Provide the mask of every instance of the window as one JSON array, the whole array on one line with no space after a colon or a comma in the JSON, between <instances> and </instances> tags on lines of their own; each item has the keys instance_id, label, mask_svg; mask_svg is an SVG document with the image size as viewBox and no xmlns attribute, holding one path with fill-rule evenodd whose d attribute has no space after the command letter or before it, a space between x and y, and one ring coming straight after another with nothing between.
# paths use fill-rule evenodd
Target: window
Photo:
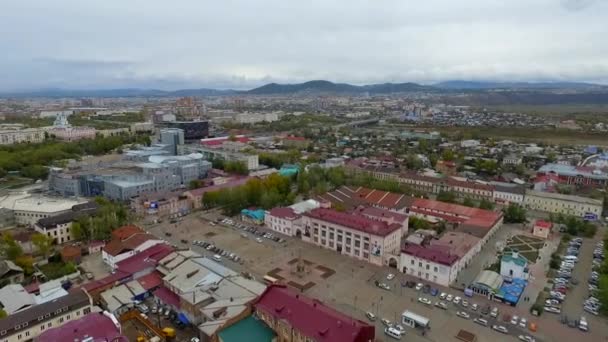
<instances>
[{"instance_id":1,"label":"window","mask_svg":"<svg viewBox=\"0 0 608 342\"><path fill-rule=\"evenodd\" d=\"M354 253L357 257L358 256L360 255L360 251L359 250L355 250Z\"/></svg>"},{"instance_id":2,"label":"window","mask_svg":"<svg viewBox=\"0 0 608 342\"><path fill-rule=\"evenodd\" d=\"M41 325L41 330L42 332L45 328L45 325L43 325L45 324Z\"/></svg>"},{"instance_id":3,"label":"window","mask_svg":"<svg viewBox=\"0 0 608 342\"><path fill-rule=\"evenodd\" d=\"M30 333L29 331L26 331L25 334L26 337L29 337Z\"/></svg>"},{"instance_id":4,"label":"window","mask_svg":"<svg viewBox=\"0 0 608 342\"><path fill-rule=\"evenodd\" d=\"M430 265L428 264L426 264L426 270L429 270L430 269Z\"/></svg>"},{"instance_id":5,"label":"window","mask_svg":"<svg viewBox=\"0 0 608 342\"><path fill-rule=\"evenodd\" d=\"M332 232L330 232L329 237L332 241L334 238L334 233Z\"/></svg>"},{"instance_id":6,"label":"window","mask_svg":"<svg viewBox=\"0 0 608 342\"><path fill-rule=\"evenodd\" d=\"M414 260L411 260L411 265L415 265L415 264Z\"/></svg>"},{"instance_id":7,"label":"window","mask_svg":"<svg viewBox=\"0 0 608 342\"><path fill-rule=\"evenodd\" d=\"M355 247L359 248L360 246L360 240L356 240L355 243Z\"/></svg>"},{"instance_id":8,"label":"window","mask_svg":"<svg viewBox=\"0 0 608 342\"><path fill-rule=\"evenodd\" d=\"M422 267L422 262L419 262L419 267Z\"/></svg>"},{"instance_id":9,"label":"window","mask_svg":"<svg viewBox=\"0 0 608 342\"><path fill-rule=\"evenodd\" d=\"M351 245L351 238L346 238L346 243L347 245Z\"/></svg>"},{"instance_id":10,"label":"window","mask_svg":"<svg viewBox=\"0 0 608 342\"><path fill-rule=\"evenodd\" d=\"M434 268L434 272L438 272L438 267L435 266Z\"/></svg>"},{"instance_id":11,"label":"window","mask_svg":"<svg viewBox=\"0 0 608 342\"><path fill-rule=\"evenodd\" d=\"M59 322L59 323L63 323L64 321L64 317L60 317Z\"/></svg>"},{"instance_id":12,"label":"window","mask_svg":"<svg viewBox=\"0 0 608 342\"><path fill-rule=\"evenodd\" d=\"M21 340L22 336L22 334L18 334L17 338L19 339L17 340Z\"/></svg>"},{"instance_id":13,"label":"window","mask_svg":"<svg viewBox=\"0 0 608 342\"><path fill-rule=\"evenodd\" d=\"M324 237L326 237L326 230L322 230L321 232L321 236Z\"/></svg>"}]
</instances>

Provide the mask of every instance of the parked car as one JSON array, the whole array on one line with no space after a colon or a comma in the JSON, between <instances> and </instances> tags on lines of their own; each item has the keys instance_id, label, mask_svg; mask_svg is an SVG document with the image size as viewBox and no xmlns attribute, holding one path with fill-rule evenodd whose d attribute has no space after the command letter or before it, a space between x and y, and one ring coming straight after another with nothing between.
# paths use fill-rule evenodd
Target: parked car
<instances>
[{"instance_id":1,"label":"parked car","mask_svg":"<svg viewBox=\"0 0 608 342\"><path fill-rule=\"evenodd\" d=\"M430 300L427 298L423 297L419 297L418 300L418 302L428 305L431 305L432 304Z\"/></svg>"},{"instance_id":2,"label":"parked car","mask_svg":"<svg viewBox=\"0 0 608 342\"><path fill-rule=\"evenodd\" d=\"M439 301L435 303L435 306L444 310L447 310L448 308L447 303L446 303L442 301Z\"/></svg>"},{"instance_id":3,"label":"parked car","mask_svg":"<svg viewBox=\"0 0 608 342\"><path fill-rule=\"evenodd\" d=\"M420 290L425 286L421 283L418 283L415 288L418 292Z\"/></svg>"},{"instance_id":4,"label":"parked car","mask_svg":"<svg viewBox=\"0 0 608 342\"><path fill-rule=\"evenodd\" d=\"M486 319L480 318L476 318L472 321L474 322L481 325L486 326L488 325L488 321Z\"/></svg>"},{"instance_id":5,"label":"parked car","mask_svg":"<svg viewBox=\"0 0 608 342\"><path fill-rule=\"evenodd\" d=\"M497 318L499 313L499 312L497 307L493 307L490 314L492 316L490 317Z\"/></svg>"},{"instance_id":6,"label":"parked car","mask_svg":"<svg viewBox=\"0 0 608 342\"><path fill-rule=\"evenodd\" d=\"M465 319L470 319L470 315L467 312L463 311L459 311L455 314L458 316Z\"/></svg>"},{"instance_id":7,"label":"parked car","mask_svg":"<svg viewBox=\"0 0 608 342\"><path fill-rule=\"evenodd\" d=\"M492 329L495 330L504 334L508 334L508 329L505 327L501 325L492 325Z\"/></svg>"},{"instance_id":8,"label":"parked car","mask_svg":"<svg viewBox=\"0 0 608 342\"><path fill-rule=\"evenodd\" d=\"M367 313L366 311L366 316L370 321L374 321L376 320L376 316L372 313L368 311Z\"/></svg>"},{"instance_id":9,"label":"parked car","mask_svg":"<svg viewBox=\"0 0 608 342\"><path fill-rule=\"evenodd\" d=\"M557 307L551 306L545 306L544 309L545 312L560 314L561 313L561 309Z\"/></svg>"},{"instance_id":10,"label":"parked car","mask_svg":"<svg viewBox=\"0 0 608 342\"><path fill-rule=\"evenodd\" d=\"M395 278L395 275L393 273L389 273L386 278L387 280L391 280Z\"/></svg>"},{"instance_id":11,"label":"parked car","mask_svg":"<svg viewBox=\"0 0 608 342\"><path fill-rule=\"evenodd\" d=\"M383 318L382 317L381 322L384 326L389 327L391 326L391 322L387 319Z\"/></svg>"},{"instance_id":12,"label":"parked car","mask_svg":"<svg viewBox=\"0 0 608 342\"><path fill-rule=\"evenodd\" d=\"M441 294L439 296L440 299L443 300L446 298L447 294L443 292L441 292Z\"/></svg>"},{"instance_id":13,"label":"parked car","mask_svg":"<svg viewBox=\"0 0 608 342\"><path fill-rule=\"evenodd\" d=\"M478 310L478 304L474 303L471 305L471 310L476 311Z\"/></svg>"}]
</instances>

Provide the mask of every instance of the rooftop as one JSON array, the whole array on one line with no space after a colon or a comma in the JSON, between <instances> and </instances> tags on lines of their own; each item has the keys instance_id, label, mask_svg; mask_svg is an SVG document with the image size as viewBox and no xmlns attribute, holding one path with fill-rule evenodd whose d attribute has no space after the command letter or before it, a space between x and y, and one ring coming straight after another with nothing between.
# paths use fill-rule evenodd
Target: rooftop
<instances>
[{"instance_id":1,"label":"rooftop","mask_svg":"<svg viewBox=\"0 0 608 342\"><path fill-rule=\"evenodd\" d=\"M495 225L498 220L502 217L502 214L498 212L470 207L438 201L426 199L415 199L410 210L423 214L433 216L438 216L438 214L446 214L441 217L448 221L453 221L462 223L467 225L480 227L488 229Z\"/></svg>"},{"instance_id":2,"label":"rooftop","mask_svg":"<svg viewBox=\"0 0 608 342\"><path fill-rule=\"evenodd\" d=\"M558 200L574 202L590 205L602 207L604 201L595 199L573 195L568 195L556 193L543 192L539 191L528 190L526 192L526 196L533 196Z\"/></svg>"},{"instance_id":3,"label":"rooftop","mask_svg":"<svg viewBox=\"0 0 608 342\"><path fill-rule=\"evenodd\" d=\"M528 263L527 259L520 255L516 252L506 252L508 253L504 253L501 259L501 262L512 263L514 263L519 266L524 267L528 264Z\"/></svg>"},{"instance_id":4,"label":"rooftop","mask_svg":"<svg viewBox=\"0 0 608 342\"><path fill-rule=\"evenodd\" d=\"M302 215L312 218L336 224L367 233L379 236L385 236L401 228L399 224L388 224L385 222L371 219L359 214L343 212L339 212L332 209L318 208L310 211Z\"/></svg>"},{"instance_id":5,"label":"rooftop","mask_svg":"<svg viewBox=\"0 0 608 342\"><path fill-rule=\"evenodd\" d=\"M541 220L537 220L534 225L536 227L544 228L545 229L549 229L552 227L552 223L548 221Z\"/></svg>"},{"instance_id":6,"label":"rooftop","mask_svg":"<svg viewBox=\"0 0 608 342\"><path fill-rule=\"evenodd\" d=\"M559 175L572 176L579 176L588 177L588 178L605 180L608 179L608 174L600 169L593 168L591 167L577 166L558 164L546 164L541 167L538 171L540 173L555 173Z\"/></svg>"},{"instance_id":7,"label":"rooftop","mask_svg":"<svg viewBox=\"0 0 608 342\"><path fill-rule=\"evenodd\" d=\"M111 234L113 239L124 240L130 237L135 234L144 232L144 230L138 226L134 225L125 225L114 230Z\"/></svg>"},{"instance_id":8,"label":"rooftop","mask_svg":"<svg viewBox=\"0 0 608 342\"><path fill-rule=\"evenodd\" d=\"M318 342L325 342L369 341L374 340L375 327L341 313L325 305L320 301L303 296L283 286L277 285L272 285L263 293L254 305L257 310L261 310L279 319L286 320L293 327L304 335Z\"/></svg>"},{"instance_id":9,"label":"rooftop","mask_svg":"<svg viewBox=\"0 0 608 342\"><path fill-rule=\"evenodd\" d=\"M254 342L272 342L276 335L273 330L268 327L263 321L252 316L248 316L248 317L240 321L223 330L219 334L220 340L224 342L239 342L243 341Z\"/></svg>"},{"instance_id":10,"label":"rooftop","mask_svg":"<svg viewBox=\"0 0 608 342\"><path fill-rule=\"evenodd\" d=\"M455 254L451 254L444 248L440 246L432 246L434 245L426 246L406 243L402 248L402 252L409 255L429 261L447 266L453 265L459 258L459 256Z\"/></svg>"},{"instance_id":11,"label":"rooftop","mask_svg":"<svg viewBox=\"0 0 608 342\"><path fill-rule=\"evenodd\" d=\"M33 196L15 200L13 209L17 211L33 211L47 213L53 213L71 210L73 206L80 204L86 203L86 201L44 196Z\"/></svg>"},{"instance_id":12,"label":"rooftop","mask_svg":"<svg viewBox=\"0 0 608 342\"><path fill-rule=\"evenodd\" d=\"M275 217L292 220L296 219L301 216L297 214L296 214L294 210L292 208L286 207L276 207L278 208L274 208L269 211L269 215Z\"/></svg>"},{"instance_id":13,"label":"rooftop","mask_svg":"<svg viewBox=\"0 0 608 342\"><path fill-rule=\"evenodd\" d=\"M60 341L83 342L91 338L95 341L101 340L106 341L126 341L126 338L121 340L121 330L120 325L114 316L106 312L101 312L97 313L91 313L86 315L79 319L69 321L63 325L58 327L47 329L34 340L37 342L53 342Z\"/></svg>"}]
</instances>

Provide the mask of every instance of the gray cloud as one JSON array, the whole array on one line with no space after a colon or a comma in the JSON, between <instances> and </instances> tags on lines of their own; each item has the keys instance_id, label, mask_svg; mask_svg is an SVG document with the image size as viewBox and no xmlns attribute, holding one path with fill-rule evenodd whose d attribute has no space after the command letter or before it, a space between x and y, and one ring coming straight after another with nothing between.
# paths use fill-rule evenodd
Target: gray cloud
<instances>
[{"instance_id":1,"label":"gray cloud","mask_svg":"<svg viewBox=\"0 0 608 342\"><path fill-rule=\"evenodd\" d=\"M519 0L499 1L477 0L430 0L422 2L395 0L372 1L368 0L314 0L303 2L272 0L249 1L245 0L182 0L170 4L159 0L112 0L89 2L70 0L21 0L4 3L0 15L0 90L27 89L46 87L82 88L143 87L170 89L189 87L248 88L268 82L295 82L318 79L358 83L411 81L425 83L451 79L532 81L561 80L601 82L608 80L608 45L604 43L608 32L608 1L592 0Z\"/></svg>"}]
</instances>

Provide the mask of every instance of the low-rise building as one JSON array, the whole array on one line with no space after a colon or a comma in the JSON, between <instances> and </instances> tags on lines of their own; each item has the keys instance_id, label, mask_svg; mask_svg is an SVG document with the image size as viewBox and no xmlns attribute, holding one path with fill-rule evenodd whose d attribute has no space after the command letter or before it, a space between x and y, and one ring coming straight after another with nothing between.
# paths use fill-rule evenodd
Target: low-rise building
<instances>
[{"instance_id":1,"label":"low-rise building","mask_svg":"<svg viewBox=\"0 0 608 342\"><path fill-rule=\"evenodd\" d=\"M38 220L59 215L65 213L70 212L75 205L86 203L86 201L35 195L16 200L12 209L14 212L15 222L18 224L33 226Z\"/></svg>"},{"instance_id":2,"label":"low-rise building","mask_svg":"<svg viewBox=\"0 0 608 342\"><path fill-rule=\"evenodd\" d=\"M11 130L0 130L0 145L10 145L22 143L40 143L44 141L45 137L45 132L43 129L35 128L25 128L27 129Z\"/></svg>"},{"instance_id":3,"label":"low-rise building","mask_svg":"<svg viewBox=\"0 0 608 342\"><path fill-rule=\"evenodd\" d=\"M9 315L15 314L17 312L25 310L36 304L34 296L27 292L23 286L19 284L9 284L0 288L0 305L3 310Z\"/></svg>"},{"instance_id":4,"label":"low-rise building","mask_svg":"<svg viewBox=\"0 0 608 342\"><path fill-rule=\"evenodd\" d=\"M330 342L370 342L375 340L375 327L367 323L341 313L329 307L317 300L306 297L280 285L272 285L261 295L254 305L254 309L257 316L276 332L278 341L292 342L305 341Z\"/></svg>"},{"instance_id":5,"label":"low-rise building","mask_svg":"<svg viewBox=\"0 0 608 342\"><path fill-rule=\"evenodd\" d=\"M532 190L526 190L525 199L524 203L525 207L529 209L553 213L558 213L577 216L580 217L587 217L591 219L596 219L601 216L603 208L603 201L601 200L578 196L536 191Z\"/></svg>"},{"instance_id":6,"label":"low-rise building","mask_svg":"<svg viewBox=\"0 0 608 342\"><path fill-rule=\"evenodd\" d=\"M15 284L23 282L24 278L24 272L22 268L16 265L10 260L0 260L0 284Z\"/></svg>"},{"instance_id":7,"label":"low-rise building","mask_svg":"<svg viewBox=\"0 0 608 342\"><path fill-rule=\"evenodd\" d=\"M303 239L321 247L334 250L338 253L346 255L378 265L398 265L398 259L401 237L402 225L397 223L389 224L384 221L375 220L354 212L340 212L332 209L318 208L303 214L303 222L304 230Z\"/></svg>"},{"instance_id":8,"label":"low-rise building","mask_svg":"<svg viewBox=\"0 0 608 342\"><path fill-rule=\"evenodd\" d=\"M497 203L505 205L512 203L523 204L525 195L525 188L521 186L516 184L497 182L493 182L490 184L494 186L493 196L493 200Z\"/></svg>"},{"instance_id":9,"label":"low-rise building","mask_svg":"<svg viewBox=\"0 0 608 342\"><path fill-rule=\"evenodd\" d=\"M544 239L547 239L551 231L552 227L552 223L548 221L540 220L536 220L534 223L533 227L532 232L533 235Z\"/></svg>"},{"instance_id":10,"label":"low-rise building","mask_svg":"<svg viewBox=\"0 0 608 342\"><path fill-rule=\"evenodd\" d=\"M528 279L529 276L528 261L516 251L505 252L501 258L500 270L500 274L503 278L508 279Z\"/></svg>"},{"instance_id":11,"label":"low-rise building","mask_svg":"<svg viewBox=\"0 0 608 342\"><path fill-rule=\"evenodd\" d=\"M84 290L75 290L67 295L48 302L33 306L25 310L20 311L0 320L0 341L5 342L18 342L31 340L36 338L48 329L62 326L73 320L76 320L92 312L93 307L91 299Z\"/></svg>"},{"instance_id":12,"label":"low-rise building","mask_svg":"<svg viewBox=\"0 0 608 342\"><path fill-rule=\"evenodd\" d=\"M559 183L585 186L602 187L608 185L608 172L600 168L597 168L585 166L577 166L558 164L546 164L539 168L537 172L538 176L547 175L556 175Z\"/></svg>"},{"instance_id":13,"label":"low-rise building","mask_svg":"<svg viewBox=\"0 0 608 342\"><path fill-rule=\"evenodd\" d=\"M85 314L82 318L70 321L61 326L47 329L33 340L36 342L81 341L127 341L127 337L122 335L122 328L119 322L114 315L104 311L100 312Z\"/></svg>"},{"instance_id":14,"label":"low-rise building","mask_svg":"<svg viewBox=\"0 0 608 342\"><path fill-rule=\"evenodd\" d=\"M159 239L153 235L144 233L137 233L123 240L115 239L105 245L102 250L102 260L111 267L115 268L117 263L158 244L166 242Z\"/></svg>"}]
</instances>

